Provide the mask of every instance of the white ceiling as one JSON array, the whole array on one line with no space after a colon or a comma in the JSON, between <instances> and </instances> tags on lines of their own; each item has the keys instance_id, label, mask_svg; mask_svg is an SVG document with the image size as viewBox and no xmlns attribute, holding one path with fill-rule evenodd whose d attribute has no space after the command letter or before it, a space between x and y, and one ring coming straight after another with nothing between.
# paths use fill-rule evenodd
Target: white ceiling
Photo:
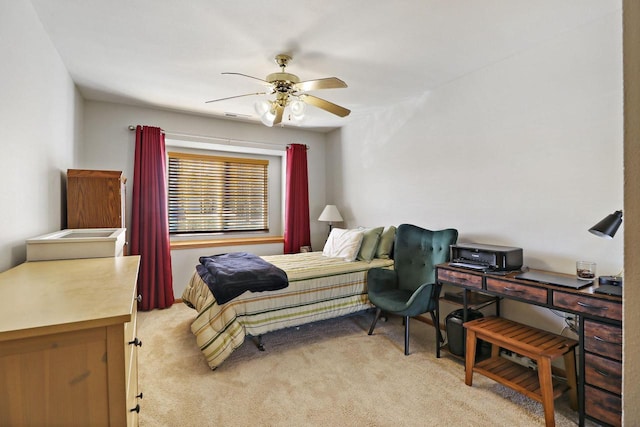
<instances>
[{"instance_id":1,"label":"white ceiling","mask_svg":"<svg viewBox=\"0 0 640 427\"><path fill-rule=\"evenodd\" d=\"M290 53L294 59L286 70L305 80L334 76L346 81L348 88L317 91L312 94L353 110L350 116L341 118L312 107L308 107L303 127L322 130L331 129L386 106L420 97L439 86L549 40L560 34L622 9L620 0L321 0L266 0L31 0L42 23L85 99L109 101L221 117L228 113L248 116L249 120L259 121L253 107L259 95L206 104L207 100L262 91L260 81L221 72L237 72L261 78L279 70L273 59L277 53Z\"/></svg>"}]
</instances>

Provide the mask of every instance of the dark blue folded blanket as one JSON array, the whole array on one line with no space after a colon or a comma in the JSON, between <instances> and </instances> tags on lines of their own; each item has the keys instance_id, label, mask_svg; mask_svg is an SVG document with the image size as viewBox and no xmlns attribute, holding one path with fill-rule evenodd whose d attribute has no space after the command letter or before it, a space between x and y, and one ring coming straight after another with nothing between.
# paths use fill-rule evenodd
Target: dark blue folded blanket
<instances>
[{"instance_id":1,"label":"dark blue folded blanket","mask_svg":"<svg viewBox=\"0 0 640 427\"><path fill-rule=\"evenodd\" d=\"M199 258L200 264L196 266L197 272L210 289L219 305L223 304L242 294L246 291L257 292L282 289L288 286L288 277L284 271L255 255L243 252L236 252Z\"/></svg>"}]
</instances>

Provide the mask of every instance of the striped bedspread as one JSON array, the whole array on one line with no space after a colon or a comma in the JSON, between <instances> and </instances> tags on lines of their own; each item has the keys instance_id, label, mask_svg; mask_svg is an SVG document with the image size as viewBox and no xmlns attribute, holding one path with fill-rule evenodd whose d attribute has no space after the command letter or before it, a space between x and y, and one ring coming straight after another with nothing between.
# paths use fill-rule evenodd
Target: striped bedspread
<instances>
[{"instance_id":1,"label":"striped bedspread","mask_svg":"<svg viewBox=\"0 0 640 427\"><path fill-rule=\"evenodd\" d=\"M218 305L209 289L196 272L182 295L183 302L197 310L198 314L191 327L198 345L211 368L215 369L237 348L243 343L246 335L256 336L275 330L341 316L357 312L371 307L367 297L366 276L369 268L393 266L393 261L388 259L375 259L370 263L362 261L346 262L341 259L323 257L321 252L266 256L261 258L286 271L290 286L281 290L255 293L247 292L225 304Z\"/></svg>"}]
</instances>

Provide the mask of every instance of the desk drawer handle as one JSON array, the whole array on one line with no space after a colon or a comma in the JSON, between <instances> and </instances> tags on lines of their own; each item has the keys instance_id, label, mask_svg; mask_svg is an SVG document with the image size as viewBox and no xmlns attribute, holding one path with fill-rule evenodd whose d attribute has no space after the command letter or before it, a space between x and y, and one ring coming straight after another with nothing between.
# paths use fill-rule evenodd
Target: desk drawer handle
<instances>
[{"instance_id":1,"label":"desk drawer handle","mask_svg":"<svg viewBox=\"0 0 640 427\"><path fill-rule=\"evenodd\" d=\"M618 375L614 375L608 372L603 371L599 369L595 368L595 372L604 377L611 378L609 377L614 377L617 379L621 379L621 376Z\"/></svg>"},{"instance_id":2,"label":"desk drawer handle","mask_svg":"<svg viewBox=\"0 0 640 427\"><path fill-rule=\"evenodd\" d=\"M599 306L593 305L579 301L577 301L577 304L582 307L587 308L599 310L608 310L608 307L604 306Z\"/></svg>"},{"instance_id":3,"label":"desk drawer handle","mask_svg":"<svg viewBox=\"0 0 640 427\"><path fill-rule=\"evenodd\" d=\"M142 346L142 341L137 338L137 337L133 340L128 342L128 344L136 346Z\"/></svg>"},{"instance_id":4,"label":"desk drawer handle","mask_svg":"<svg viewBox=\"0 0 640 427\"><path fill-rule=\"evenodd\" d=\"M507 292L520 293L524 292L524 291L519 289L507 287L503 287L503 290Z\"/></svg>"},{"instance_id":5,"label":"desk drawer handle","mask_svg":"<svg viewBox=\"0 0 640 427\"><path fill-rule=\"evenodd\" d=\"M130 412L134 412L139 413L141 408L139 404L137 404L134 408L130 409Z\"/></svg>"},{"instance_id":6,"label":"desk drawer handle","mask_svg":"<svg viewBox=\"0 0 640 427\"><path fill-rule=\"evenodd\" d=\"M593 335L593 338L598 341L608 344L622 346L622 343L620 342L614 342L606 340L596 335Z\"/></svg>"}]
</instances>

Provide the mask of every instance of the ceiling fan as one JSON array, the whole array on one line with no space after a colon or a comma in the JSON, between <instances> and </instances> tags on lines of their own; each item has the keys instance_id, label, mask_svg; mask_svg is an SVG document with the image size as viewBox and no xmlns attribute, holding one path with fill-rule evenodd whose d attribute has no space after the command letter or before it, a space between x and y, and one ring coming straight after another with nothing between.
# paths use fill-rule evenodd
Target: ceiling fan
<instances>
[{"instance_id":1,"label":"ceiling fan","mask_svg":"<svg viewBox=\"0 0 640 427\"><path fill-rule=\"evenodd\" d=\"M281 67L281 72L272 73L263 79L240 73L230 72L225 72L221 74L238 75L261 81L268 86L265 92L251 93L206 101L208 103L248 96L263 95L275 95L276 99L259 101L255 105L255 109L264 125L271 126L276 125L282 122L285 108L289 107L290 119L296 121L302 120L306 103L341 117L345 117L350 114L350 110L321 98L305 93L314 90L348 87L345 82L335 77L312 80L302 81L295 75L284 71L292 57L285 54L280 54L275 57L276 64Z\"/></svg>"}]
</instances>

